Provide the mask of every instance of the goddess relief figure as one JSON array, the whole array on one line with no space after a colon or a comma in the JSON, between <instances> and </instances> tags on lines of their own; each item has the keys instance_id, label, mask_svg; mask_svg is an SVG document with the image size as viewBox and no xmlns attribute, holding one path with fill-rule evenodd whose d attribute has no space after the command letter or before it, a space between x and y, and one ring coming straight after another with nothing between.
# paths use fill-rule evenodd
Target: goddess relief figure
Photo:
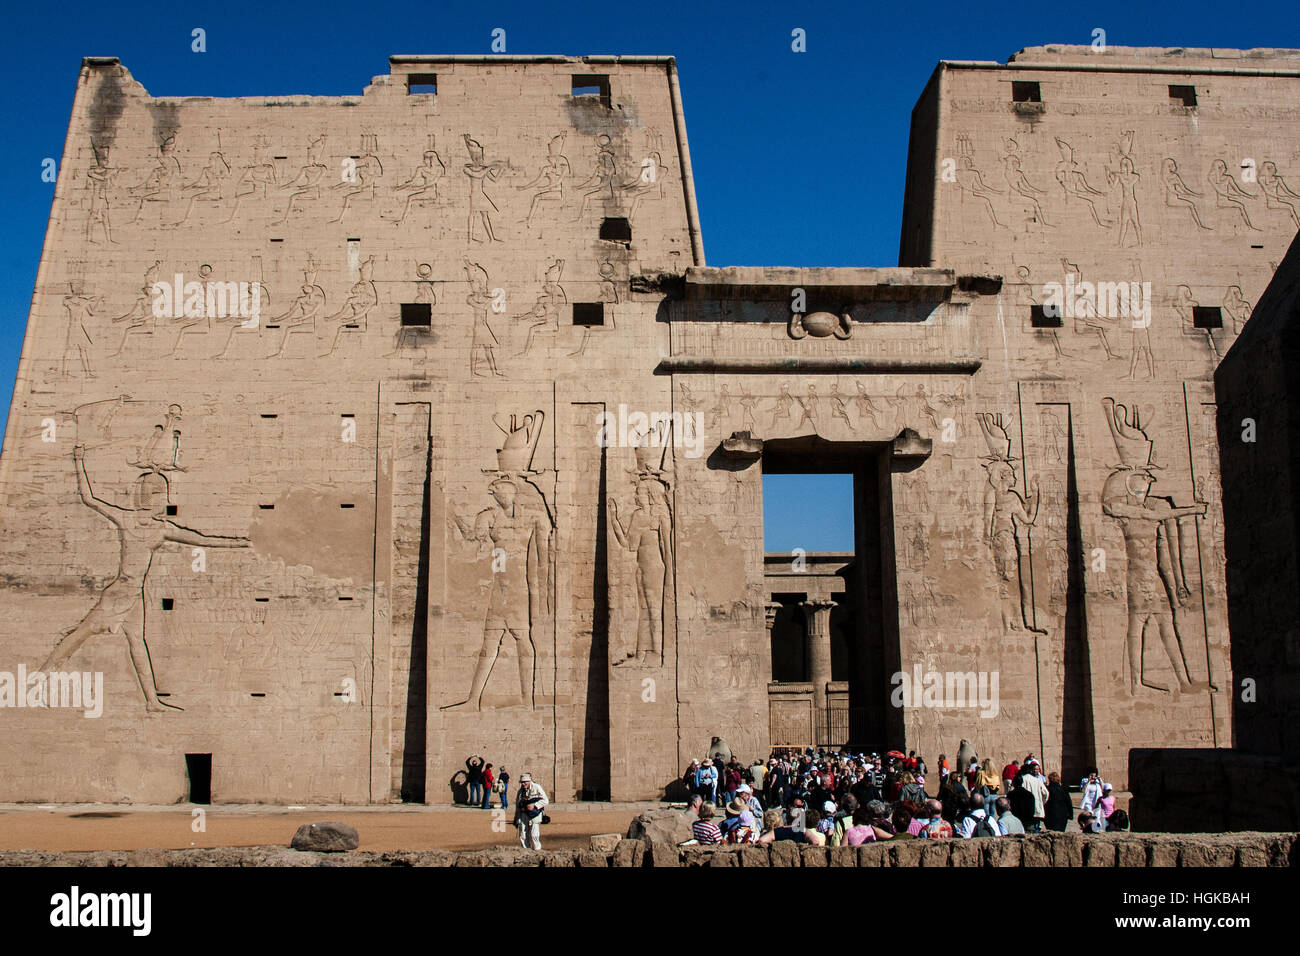
<instances>
[{"instance_id":1,"label":"goddess relief figure","mask_svg":"<svg viewBox=\"0 0 1300 956\"><path fill-rule=\"evenodd\" d=\"M990 484L985 494L985 539L991 547L998 578L1004 628L1011 631L1027 630L1037 633L1047 632L1033 625L1032 595L1027 578L1020 529L1032 527L1037 517L1040 498L1036 481L1031 484L1029 500L1023 499L1015 489L1017 477L1010 452L1010 440L1000 415L977 413L977 418L991 452L984 460Z\"/></svg>"},{"instance_id":2,"label":"goddess relief figure","mask_svg":"<svg viewBox=\"0 0 1300 956\"><path fill-rule=\"evenodd\" d=\"M672 565L671 516L664 484L659 479L643 476L638 480L636 488L636 507L626 524L621 519L616 501L611 498L608 502L610 525L620 546L636 554L637 566L636 584L638 608L637 642L635 651L617 665L631 663L652 667L661 666L663 650L663 622L666 587Z\"/></svg>"}]
</instances>

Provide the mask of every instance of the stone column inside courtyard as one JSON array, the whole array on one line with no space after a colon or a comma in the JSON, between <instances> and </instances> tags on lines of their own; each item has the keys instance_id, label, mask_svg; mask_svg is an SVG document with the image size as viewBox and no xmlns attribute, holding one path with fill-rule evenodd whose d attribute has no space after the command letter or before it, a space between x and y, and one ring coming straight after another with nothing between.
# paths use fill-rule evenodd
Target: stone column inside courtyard
<instances>
[{"instance_id":1,"label":"stone column inside courtyard","mask_svg":"<svg viewBox=\"0 0 1300 956\"><path fill-rule=\"evenodd\" d=\"M831 648L830 615L837 602L829 600L813 600L800 603L806 618L807 655L809 678L813 685L814 727L818 743L822 743L827 721L827 686L831 679Z\"/></svg>"}]
</instances>

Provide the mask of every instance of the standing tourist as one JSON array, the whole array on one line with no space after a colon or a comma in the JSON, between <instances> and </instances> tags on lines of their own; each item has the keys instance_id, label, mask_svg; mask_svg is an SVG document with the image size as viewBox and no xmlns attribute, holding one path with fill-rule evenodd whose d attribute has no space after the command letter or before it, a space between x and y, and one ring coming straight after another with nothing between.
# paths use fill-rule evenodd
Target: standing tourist
<instances>
[{"instance_id":1,"label":"standing tourist","mask_svg":"<svg viewBox=\"0 0 1300 956\"><path fill-rule=\"evenodd\" d=\"M503 765L497 778L499 789L501 805L501 809L506 809L508 805L508 786L510 777L505 767Z\"/></svg>"},{"instance_id":2,"label":"standing tourist","mask_svg":"<svg viewBox=\"0 0 1300 956\"><path fill-rule=\"evenodd\" d=\"M529 772L521 775L515 813L515 823L518 829L521 845L526 849L541 850L540 825L544 810L549 801L543 789L533 781Z\"/></svg>"},{"instance_id":3,"label":"standing tourist","mask_svg":"<svg viewBox=\"0 0 1300 956\"><path fill-rule=\"evenodd\" d=\"M1073 813L1072 803L1068 791L1061 782L1059 773L1054 771L1049 775L1048 798L1046 809L1046 824L1048 829L1057 832L1065 832L1067 828Z\"/></svg>"},{"instance_id":4,"label":"standing tourist","mask_svg":"<svg viewBox=\"0 0 1300 956\"><path fill-rule=\"evenodd\" d=\"M483 769L485 765L485 760L476 753L466 760L467 778L469 793L468 801L470 806L477 806L481 804L483 797Z\"/></svg>"}]
</instances>

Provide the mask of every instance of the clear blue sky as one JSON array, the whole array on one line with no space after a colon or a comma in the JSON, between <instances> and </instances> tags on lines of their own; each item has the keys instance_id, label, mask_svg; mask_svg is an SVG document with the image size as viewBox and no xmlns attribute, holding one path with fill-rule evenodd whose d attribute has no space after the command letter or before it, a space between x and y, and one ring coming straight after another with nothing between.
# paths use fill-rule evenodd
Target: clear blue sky
<instances>
[{"instance_id":1,"label":"clear blue sky","mask_svg":"<svg viewBox=\"0 0 1300 956\"><path fill-rule=\"evenodd\" d=\"M73 2L8 4L0 37L0 63L7 142L0 154L6 240L0 260L0 408L7 412L53 189L39 177L44 157L60 158L82 55L116 55L153 95L358 94L372 75L386 73L390 53L489 53L493 28L505 28L508 54L671 54L678 60L707 259L711 265L895 265L910 111L938 59L1004 59L1025 46L1057 42L1087 44L1100 26L1111 45L1257 47L1300 47L1300 16L1284 4L1160 3L884 3L698 2L426 3L320 0L308 3ZM844 514L833 508L821 520L803 513L799 530L809 550L843 548ZM207 53L191 53L191 29L206 30ZM807 53L791 52L791 30L806 30Z\"/></svg>"}]
</instances>

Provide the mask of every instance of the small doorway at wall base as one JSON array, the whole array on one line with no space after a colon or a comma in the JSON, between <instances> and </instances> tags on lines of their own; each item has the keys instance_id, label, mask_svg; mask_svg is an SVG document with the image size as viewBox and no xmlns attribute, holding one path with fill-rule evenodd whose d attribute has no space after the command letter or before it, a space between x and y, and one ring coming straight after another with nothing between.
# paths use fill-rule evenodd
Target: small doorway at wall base
<instances>
[{"instance_id":1,"label":"small doorway at wall base","mask_svg":"<svg viewBox=\"0 0 1300 956\"><path fill-rule=\"evenodd\" d=\"M189 802L195 804L211 804L211 777L212 757L211 753L187 753L185 757L186 769L189 786Z\"/></svg>"}]
</instances>

